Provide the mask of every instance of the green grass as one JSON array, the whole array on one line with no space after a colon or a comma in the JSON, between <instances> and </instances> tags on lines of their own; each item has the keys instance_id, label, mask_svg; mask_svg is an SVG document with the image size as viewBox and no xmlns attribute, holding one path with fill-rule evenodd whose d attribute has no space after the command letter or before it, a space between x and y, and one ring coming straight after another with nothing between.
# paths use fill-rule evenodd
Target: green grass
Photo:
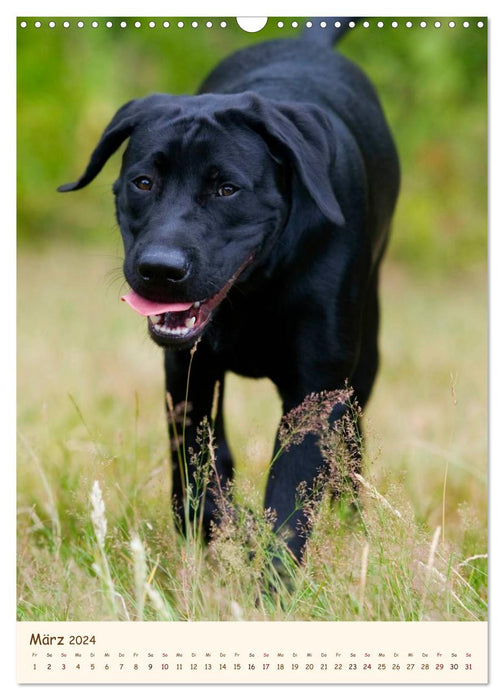
<instances>
[{"instance_id":1,"label":"green grass","mask_svg":"<svg viewBox=\"0 0 504 700\"><path fill-rule=\"evenodd\" d=\"M336 506L325 497L314 518L314 529L303 567L294 567L280 542L276 549L286 568L280 578L271 562L272 537L270 517L262 512L262 496L281 406L270 383L228 377L226 403L229 437L237 462L237 507L209 548L203 548L197 537L184 539L174 532L169 504L170 473L163 399L162 353L147 337L143 321L120 302L119 258L84 247L54 245L42 251L20 249L18 276L18 419L19 441L18 488L18 620L122 619L359 620L486 619L487 532L486 527L486 287L482 271L466 271L463 276L419 276L396 264L386 266L383 277L382 369L364 420L368 446L358 508L350 507L349 496Z\"/></svg>"}]
</instances>

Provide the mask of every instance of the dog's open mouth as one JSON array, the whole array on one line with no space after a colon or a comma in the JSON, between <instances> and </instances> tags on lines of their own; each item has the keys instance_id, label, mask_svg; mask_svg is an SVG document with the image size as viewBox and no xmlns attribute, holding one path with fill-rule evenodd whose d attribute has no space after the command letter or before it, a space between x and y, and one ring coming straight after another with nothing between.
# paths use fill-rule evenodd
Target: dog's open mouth
<instances>
[{"instance_id":1,"label":"dog's open mouth","mask_svg":"<svg viewBox=\"0 0 504 700\"><path fill-rule=\"evenodd\" d=\"M187 310L177 311L168 311L161 314L155 314L148 317L149 330L151 334L162 339L188 339L193 336L197 336L203 328L210 314L210 310L203 302L194 302Z\"/></svg>"},{"instance_id":2,"label":"dog's open mouth","mask_svg":"<svg viewBox=\"0 0 504 700\"><path fill-rule=\"evenodd\" d=\"M236 280L252 259L252 255L216 294L209 298L192 302L159 302L146 299L132 290L121 298L140 314L148 318L148 327L151 337L157 342L162 345L188 344L198 338L210 320L212 313L225 297Z\"/></svg>"}]
</instances>

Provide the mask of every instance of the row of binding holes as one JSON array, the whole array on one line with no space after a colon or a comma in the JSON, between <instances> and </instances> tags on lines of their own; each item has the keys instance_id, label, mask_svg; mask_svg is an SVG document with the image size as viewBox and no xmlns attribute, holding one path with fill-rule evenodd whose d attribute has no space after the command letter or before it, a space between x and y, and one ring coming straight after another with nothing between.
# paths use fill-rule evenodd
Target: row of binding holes
<instances>
[{"instance_id":1,"label":"row of binding holes","mask_svg":"<svg viewBox=\"0 0 504 700\"><path fill-rule=\"evenodd\" d=\"M193 28L199 28L200 24L198 21L186 22L180 21L171 23L168 21L161 21L158 23L154 21L145 22L149 28L154 28L159 25L165 28L169 28L171 26L175 26L179 28L186 26L190 26ZM222 28L227 28L227 22L223 20L221 21L211 21L209 20L200 25L211 28L216 25ZM132 25L136 28L141 28L145 24L140 21L130 22L122 21L117 23L122 29ZM97 21L85 22L81 20L76 22L77 28L83 28L87 25L97 29L101 24ZM112 28L115 24L111 21L102 22L106 28ZM35 21L32 25L36 28L41 28L43 23L40 21ZM61 23L64 28L70 28L71 24L68 20ZM49 28L56 28L56 22L50 20L48 23ZM29 24L25 21L20 21L20 28L26 28Z\"/></svg>"},{"instance_id":2,"label":"row of binding holes","mask_svg":"<svg viewBox=\"0 0 504 700\"><path fill-rule=\"evenodd\" d=\"M209 20L201 24L201 25L210 28L217 26L223 28L227 28L227 21ZM409 20L404 22L405 28L412 28L417 24L421 29L430 26L425 20L421 20L416 23ZM384 28L387 23L383 21L370 22L366 20L361 23L362 27L367 28L374 26L378 28ZM178 28L182 28L187 25L197 29L200 25L199 21L185 22L179 21L172 25ZM86 23L81 20L76 23L77 28L84 28L86 24L94 28L98 28L101 24L97 21L93 21ZM303 24L296 21L289 22L279 21L277 23L278 28L282 28L289 25L293 28L296 28ZM131 24L136 28L141 28L144 24L139 21L129 23L123 20L118 23L121 28L125 28ZM169 28L171 26L169 21L160 21L159 25L165 28ZM394 20L389 23L392 28L397 28L401 25L398 21ZM454 28L457 23L452 20L445 23L449 28ZM40 21L35 21L32 25L36 28L41 28L44 24ZM442 21L435 21L432 23L435 28L439 28L443 26ZM154 21L150 21L146 24L151 28L155 28L159 24ZM103 23L107 28L112 28L114 23L110 20ZM61 25L65 28L69 28L72 24L68 21L63 21ZM49 28L55 28L57 24L55 21L48 21ZM28 28L28 22L20 21L20 28ZM470 27L471 23L467 21L460 22L464 28ZM322 20L320 27L325 28L332 25ZM333 24L337 28L344 26L344 23L337 21ZM309 28L315 26L313 22L307 21L304 25ZM478 21L475 25L479 28L484 27L484 21ZM351 20L348 24L349 28L354 28L357 24Z\"/></svg>"},{"instance_id":3,"label":"row of binding holes","mask_svg":"<svg viewBox=\"0 0 504 700\"><path fill-rule=\"evenodd\" d=\"M359 24L366 29L373 26L380 28L383 28L388 24L381 20L373 22L366 20ZM421 20L416 23L421 28L425 28L429 26L428 22L424 20ZM392 28L397 28L402 25L399 21L394 20L389 23ZM415 26L414 22L410 20L404 22L404 26L407 28L411 28ZM435 28L440 28L444 24L440 21L436 20L432 23ZM332 25L324 21L320 21L320 28L325 28ZM358 26L354 21L348 21L348 27L352 29ZM456 22L452 20L445 23L451 28L456 27ZM337 21L333 23L336 28L344 27L344 23ZM460 22L464 28L470 27L471 22L467 21ZM484 27L484 22L479 20L476 24L478 28ZM315 25L310 21L306 21L306 27L310 28ZM281 20L278 24L278 27L282 28L284 24ZM298 27L298 22L292 22L292 27Z\"/></svg>"}]
</instances>

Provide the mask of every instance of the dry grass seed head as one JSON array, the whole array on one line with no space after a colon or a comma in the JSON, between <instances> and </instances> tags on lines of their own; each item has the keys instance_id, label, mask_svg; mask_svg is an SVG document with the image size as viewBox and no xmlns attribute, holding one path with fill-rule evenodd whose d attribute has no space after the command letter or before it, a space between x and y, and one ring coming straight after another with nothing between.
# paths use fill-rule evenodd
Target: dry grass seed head
<instances>
[{"instance_id":1,"label":"dry grass seed head","mask_svg":"<svg viewBox=\"0 0 504 700\"><path fill-rule=\"evenodd\" d=\"M301 443L308 434L322 435L328 428L330 417L335 407L340 404L347 405L353 392L350 388L341 390L325 391L309 394L301 403L286 414L282 418L278 433L278 439L282 449L286 450L293 446Z\"/></svg>"}]
</instances>

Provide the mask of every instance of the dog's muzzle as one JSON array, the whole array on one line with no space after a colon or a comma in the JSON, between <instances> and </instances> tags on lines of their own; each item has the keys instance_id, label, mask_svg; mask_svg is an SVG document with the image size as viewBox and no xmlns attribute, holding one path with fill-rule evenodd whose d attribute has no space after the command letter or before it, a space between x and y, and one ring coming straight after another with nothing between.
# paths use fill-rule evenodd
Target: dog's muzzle
<instances>
[{"instance_id":1,"label":"dog's muzzle","mask_svg":"<svg viewBox=\"0 0 504 700\"><path fill-rule=\"evenodd\" d=\"M148 330L154 341L163 346L190 345L200 336L210 321L214 311L226 296L233 285L252 260L252 254L240 267L222 288L213 296L204 300L181 302L159 302L146 299L132 290L121 298L140 314L148 318Z\"/></svg>"}]
</instances>

